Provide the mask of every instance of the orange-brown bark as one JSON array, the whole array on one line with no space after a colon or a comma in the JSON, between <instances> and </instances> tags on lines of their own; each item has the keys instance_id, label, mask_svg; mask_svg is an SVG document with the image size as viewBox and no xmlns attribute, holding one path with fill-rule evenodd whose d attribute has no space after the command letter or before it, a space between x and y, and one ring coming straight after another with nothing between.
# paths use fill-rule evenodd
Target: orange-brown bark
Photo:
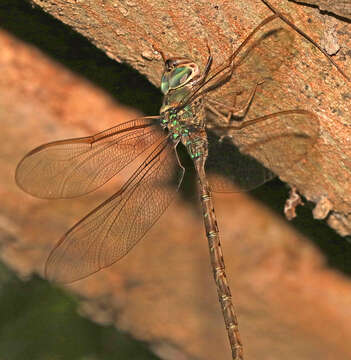
<instances>
[{"instance_id":1,"label":"orange-brown bark","mask_svg":"<svg viewBox=\"0 0 351 360\"><path fill-rule=\"evenodd\" d=\"M167 55L191 57L204 66L208 54L207 43L211 48L216 65L225 61L230 54L261 21L272 13L260 0L246 1L222 1L218 2L206 1L149 1L141 0L125 1L101 0L73 1L59 0L54 3L37 0L33 0L36 4L90 39L109 56L118 61L127 62L148 77L151 82L158 85L162 66L161 56L154 49L160 49ZM319 117L321 129L317 150L301 170L297 168L288 176L284 176L284 180L297 187L298 191L308 199L316 203L327 196L332 206L329 213L329 224L342 235L351 234L351 224L347 214L351 213L351 165L349 161L351 148L349 139L350 89L351 83L346 81L311 44L296 34L295 47L295 59L286 67L281 70L278 79L281 89L272 93L272 99L265 104L266 110L306 109L315 113ZM287 1L271 1L274 6L325 48L331 54L338 52L334 59L346 73L350 67L351 25L319 13L318 9L303 7Z\"/></svg>"},{"instance_id":2,"label":"orange-brown bark","mask_svg":"<svg viewBox=\"0 0 351 360\"><path fill-rule=\"evenodd\" d=\"M301 1L297 0L297 2L300 2L306 4L316 5L322 11L326 11L343 17L351 19L351 3L347 0L307 0Z\"/></svg>"}]
</instances>

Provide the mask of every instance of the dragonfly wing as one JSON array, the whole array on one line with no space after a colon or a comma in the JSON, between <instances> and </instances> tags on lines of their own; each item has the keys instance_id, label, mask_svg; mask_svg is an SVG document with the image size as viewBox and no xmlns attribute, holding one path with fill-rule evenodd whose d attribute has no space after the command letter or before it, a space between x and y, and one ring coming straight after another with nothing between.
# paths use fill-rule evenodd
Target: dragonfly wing
<instances>
[{"instance_id":1,"label":"dragonfly wing","mask_svg":"<svg viewBox=\"0 0 351 360\"><path fill-rule=\"evenodd\" d=\"M140 154L164 135L160 127L153 117L145 117L126 122L92 136L80 138L57 141L42 145L28 153L20 162L16 170L16 181L19 187L29 194L41 198L70 198L82 195L93 191L105 183L131 162Z\"/></svg>"},{"instance_id":2,"label":"dragonfly wing","mask_svg":"<svg viewBox=\"0 0 351 360\"><path fill-rule=\"evenodd\" d=\"M296 56L296 50L293 45L296 35L292 29L281 26L282 24L274 22L262 28L247 45L243 47L234 60L235 65L232 76L223 83L223 85L208 93L208 98L219 102L229 107L234 107L238 109L244 107L252 91L257 84L259 85L250 109L252 115L256 117L262 115L264 110L266 114L286 109L290 104L284 101L287 90L281 86L281 81L283 74L288 72L292 62ZM217 82L219 77L228 72L229 67L212 80ZM225 115L229 111L217 105L217 109Z\"/></svg>"},{"instance_id":3,"label":"dragonfly wing","mask_svg":"<svg viewBox=\"0 0 351 360\"><path fill-rule=\"evenodd\" d=\"M316 142L319 135L319 121L311 112L295 110L291 111L284 111L294 107L293 96L284 86L282 80L296 60L298 42L296 32L277 19L264 26L242 47L233 60L234 68L232 76L224 82L222 86L217 88L213 85L220 80L221 74L228 73L230 66L214 77L212 81L206 86L212 86L206 95L210 105L207 110L207 127L219 136L230 136L232 140L227 139L221 143L217 141L213 134L209 136L209 157L207 163L207 170L213 190L220 192L231 192L235 183L238 191L245 191L253 189L273 178L275 173L281 176L297 162L304 158ZM244 109L253 90L258 85L257 90L245 116L240 122L233 119L225 120L229 112L229 108ZM242 124L246 124L242 129L236 130ZM218 177L219 173L225 177Z\"/></svg>"},{"instance_id":4,"label":"dragonfly wing","mask_svg":"<svg viewBox=\"0 0 351 360\"><path fill-rule=\"evenodd\" d=\"M99 270L112 264L127 254L130 250L144 235L159 218L168 206L176 193L173 183L179 187L183 176L184 169L180 166L173 146L165 139L156 147L119 192L114 195L90 213L67 232L52 251L46 263L46 275L49 279L65 283L74 281L85 277Z\"/></svg>"},{"instance_id":5,"label":"dragonfly wing","mask_svg":"<svg viewBox=\"0 0 351 360\"><path fill-rule=\"evenodd\" d=\"M193 92L182 101L184 106L193 101L198 97L205 94L209 98L224 103L232 108L235 95L242 95L242 98L247 100L247 96L258 83L262 83L268 81L272 82L277 80L275 76L283 65L282 73L287 71L286 66L290 66L297 53L296 49L292 45L295 40L296 34L289 26L279 23L273 21L255 29L244 42L224 63L212 69L206 78L205 82L194 88ZM237 100L237 105L241 104Z\"/></svg>"},{"instance_id":6,"label":"dragonfly wing","mask_svg":"<svg viewBox=\"0 0 351 360\"><path fill-rule=\"evenodd\" d=\"M238 147L236 146L227 138L220 141L218 136L213 133L208 133L209 147L209 154L206 163L206 170L211 186L212 191L217 192L224 192L249 191L270 180L276 176L269 170L253 157L248 154L241 153Z\"/></svg>"},{"instance_id":7,"label":"dragonfly wing","mask_svg":"<svg viewBox=\"0 0 351 360\"><path fill-rule=\"evenodd\" d=\"M232 140L225 139L221 143L215 135L209 132L209 154L206 165L212 190L219 192L233 192L233 184L237 186L237 191L245 191L254 189L274 177L274 173L283 176L303 159L307 158L319 136L319 121L316 115L308 111L300 110L290 110L281 112L246 122L246 126L239 130L231 130Z\"/></svg>"}]
</instances>

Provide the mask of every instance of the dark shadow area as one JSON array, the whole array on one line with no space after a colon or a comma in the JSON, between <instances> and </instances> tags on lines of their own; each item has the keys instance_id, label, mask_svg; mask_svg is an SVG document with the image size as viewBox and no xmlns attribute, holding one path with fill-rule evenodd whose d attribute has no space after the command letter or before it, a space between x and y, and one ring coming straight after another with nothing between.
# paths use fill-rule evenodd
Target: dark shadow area
<instances>
[{"instance_id":1,"label":"dark shadow area","mask_svg":"<svg viewBox=\"0 0 351 360\"><path fill-rule=\"evenodd\" d=\"M351 244L328 226L324 220L321 221L313 219L312 212L314 204L303 199L305 205L297 207L297 217L289 223L310 240L320 249L326 258L328 265L348 275L351 275ZM255 190L250 193L254 198L262 202L275 212L285 219L284 214L284 205L286 200L289 196L289 189L287 185L276 178Z\"/></svg>"},{"instance_id":2,"label":"dark shadow area","mask_svg":"<svg viewBox=\"0 0 351 360\"><path fill-rule=\"evenodd\" d=\"M158 358L149 351L146 344L134 341L128 336L119 332L112 326L100 326L78 315L77 310L77 301L65 291L51 286L45 281L35 277L29 281L23 282L9 272L5 267L0 265L0 302L1 306L0 319L0 345L1 353L6 355L6 360L43 359L78 360L82 359L101 360L118 360L122 359L135 360L157 360Z\"/></svg>"}]
</instances>

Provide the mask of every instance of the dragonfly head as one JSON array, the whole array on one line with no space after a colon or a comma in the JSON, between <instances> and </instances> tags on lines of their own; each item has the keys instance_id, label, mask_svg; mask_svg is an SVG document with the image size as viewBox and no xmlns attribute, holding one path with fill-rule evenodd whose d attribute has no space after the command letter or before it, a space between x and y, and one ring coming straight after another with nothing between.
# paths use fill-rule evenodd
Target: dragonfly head
<instances>
[{"instance_id":1,"label":"dragonfly head","mask_svg":"<svg viewBox=\"0 0 351 360\"><path fill-rule=\"evenodd\" d=\"M203 77L200 72L198 65L191 60L185 58L176 57L165 59L165 66L161 81L161 90L164 95L163 104L159 113L163 113L171 109L177 108L182 102L191 92L193 88Z\"/></svg>"},{"instance_id":2,"label":"dragonfly head","mask_svg":"<svg viewBox=\"0 0 351 360\"><path fill-rule=\"evenodd\" d=\"M183 87L188 84L191 85L198 80L201 76L198 66L192 61L188 59L184 58L180 58L170 58L165 60L165 66L163 74L161 81L161 90L164 95L168 95L168 93L172 91Z\"/></svg>"}]
</instances>

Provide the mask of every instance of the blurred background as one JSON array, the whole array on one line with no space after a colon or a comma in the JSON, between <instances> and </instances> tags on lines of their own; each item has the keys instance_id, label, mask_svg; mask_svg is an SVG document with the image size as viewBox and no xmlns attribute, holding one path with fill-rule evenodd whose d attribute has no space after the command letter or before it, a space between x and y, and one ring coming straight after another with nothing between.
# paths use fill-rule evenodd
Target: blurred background
<instances>
[{"instance_id":1,"label":"blurred background","mask_svg":"<svg viewBox=\"0 0 351 360\"><path fill-rule=\"evenodd\" d=\"M81 200L50 202L33 199L16 188L13 177L15 166L24 154L39 144L62 138L88 135L142 114L158 115L162 99L160 92L135 70L110 59L83 37L39 9L22 0L2 0L0 4L0 32L1 36L0 67L0 121L2 125L2 137L0 145L1 178L0 239L3 263L0 268L0 359L98 360L103 359L228 359L229 350L212 279L193 177L189 176L176 202L144 242L117 265L107 271L69 287L69 292L42 279L42 271L46 256L55 242L73 223L114 191L116 184L107 187L107 191ZM288 224L283 217L283 207L289 191L288 187L277 179L248 194L221 195L217 197L219 225L223 235L225 255L243 333L243 340L250 360L259 352L262 359L322 359L351 358L351 350L347 337L351 322L351 243L339 236L322 221L313 220L311 213L313 205L307 202L304 207L298 207L298 217ZM325 348L319 346L325 340Z\"/></svg>"}]
</instances>

